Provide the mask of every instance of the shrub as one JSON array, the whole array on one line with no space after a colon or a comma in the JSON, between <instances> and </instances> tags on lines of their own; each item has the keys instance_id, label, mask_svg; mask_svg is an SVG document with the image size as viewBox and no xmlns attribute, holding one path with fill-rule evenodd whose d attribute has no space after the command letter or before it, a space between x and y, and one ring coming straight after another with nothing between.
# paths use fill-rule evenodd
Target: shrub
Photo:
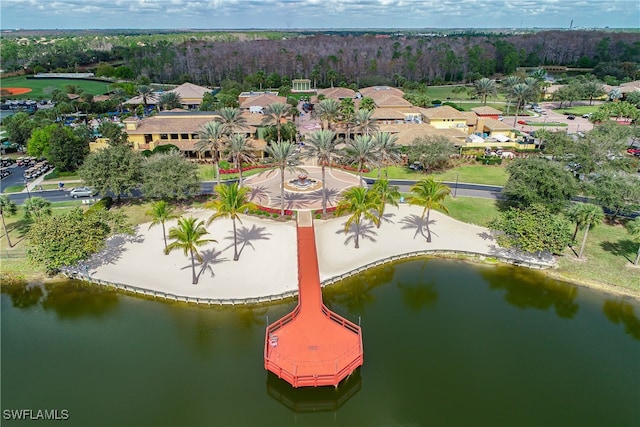
<instances>
[{"instance_id":1,"label":"shrub","mask_svg":"<svg viewBox=\"0 0 640 427\"><path fill-rule=\"evenodd\" d=\"M321 219L321 214L316 214L315 217L315 219Z\"/></svg>"},{"instance_id":2,"label":"shrub","mask_svg":"<svg viewBox=\"0 0 640 427\"><path fill-rule=\"evenodd\" d=\"M85 213L85 215L95 211L97 210L101 210L102 209L107 210L112 206L113 202L113 198L108 196L103 198L96 203L88 209Z\"/></svg>"},{"instance_id":3,"label":"shrub","mask_svg":"<svg viewBox=\"0 0 640 427\"><path fill-rule=\"evenodd\" d=\"M220 161L219 162L219 168L222 169L227 170L231 169L231 165L228 161L222 160Z\"/></svg>"},{"instance_id":4,"label":"shrub","mask_svg":"<svg viewBox=\"0 0 640 427\"><path fill-rule=\"evenodd\" d=\"M279 216L279 215L275 213L271 216L274 218L278 218Z\"/></svg>"},{"instance_id":5,"label":"shrub","mask_svg":"<svg viewBox=\"0 0 640 427\"><path fill-rule=\"evenodd\" d=\"M476 156L476 161L482 162L483 164L490 165L500 165L502 162L502 158L498 156Z\"/></svg>"},{"instance_id":6,"label":"shrub","mask_svg":"<svg viewBox=\"0 0 640 427\"><path fill-rule=\"evenodd\" d=\"M431 101L431 104L435 106L441 105L442 103L442 101L437 99L435 99Z\"/></svg>"}]
</instances>

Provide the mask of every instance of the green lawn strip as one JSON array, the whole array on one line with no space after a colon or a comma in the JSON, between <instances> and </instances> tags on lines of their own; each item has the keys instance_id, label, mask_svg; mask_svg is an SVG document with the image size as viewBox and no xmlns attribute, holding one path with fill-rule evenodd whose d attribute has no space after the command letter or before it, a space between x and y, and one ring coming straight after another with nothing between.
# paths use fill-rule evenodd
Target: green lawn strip
<instances>
[{"instance_id":1,"label":"green lawn strip","mask_svg":"<svg viewBox=\"0 0 640 427\"><path fill-rule=\"evenodd\" d=\"M529 126L540 127L567 127L568 125L567 123L555 122L527 122L528 127Z\"/></svg>"},{"instance_id":2,"label":"green lawn strip","mask_svg":"<svg viewBox=\"0 0 640 427\"><path fill-rule=\"evenodd\" d=\"M389 179L405 179L418 181L432 175L437 181L444 181L455 182L457 177L458 182L472 183L502 186L506 183L508 177L505 166L495 165L464 165L442 172L438 172L431 174L426 174L419 172L415 172L404 166L393 166L388 168ZM363 175L372 178L377 178L378 174L377 169ZM383 170L380 176L384 178L385 174Z\"/></svg>"},{"instance_id":3,"label":"green lawn strip","mask_svg":"<svg viewBox=\"0 0 640 427\"><path fill-rule=\"evenodd\" d=\"M198 165L199 171L199 176L202 181L216 181L215 173L214 169L212 165L204 165L200 164L202 165ZM257 174L266 171L266 169L250 169L252 170L243 171L243 178ZM220 177L222 181L232 179L236 179L240 176L236 172L231 174L221 174Z\"/></svg>"},{"instance_id":4,"label":"green lawn strip","mask_svg":"<svg viewBox=\"0 0 640 427\"><path fill-rule=\"evenodd\" d=\"M490 220L498 216L499 212L499 207L496 200L470 197L458 196L454 198L449 196L444 203L451 217L460 221L486 227Z\"/></svg>"},{"instance_id":5,"label":"green lawn strip","mask_svg":"<svg viewBox=\"0 0 640 427\"><path fill-rule=\"evenodd\" d=\"M602 224L589 231L588 239L583 256L586 260L582 261L578 260L573 250L569 248L565 250L563 256L559 258L559 266L557 273L566 279L584 282L595 282L619 286L633 290L640 291L640 268L632 268L632 262L638 249L638 244L632 241L628 232L620 225L606 225ZM582 240L583 232L579 232L574 247L575 252L579 251Z\"/></svg>"},{"instance_id":6,"label":"green lawn strip","mask_svg":"<svg viewBox=\"0 0 640 427\"><path fill-rule=\"evenodd\" d=\"M569 114L580 115L594 112L598 110L599 105L586 105L582 106L567 107L559 109L554 109L553 111L559 114L565 114L565 113Z\"/></svg>"},{"instance_id":7,"label":"green lawn strip","mask_svg":"<svg viewBox=\"0 0 640 427\"><path fill-rule=\"evenodd\" d=\"M57 88L63 90L68 85L78 86L87 92L94 95L98 95L106 93L110 91L110 83L106 82L89 81L74 79L27 79L26 76L20 76L16 77L3 78L1 83L3 88L18 87L29 88L33 91L19 95L12 95L8 98L15 99L49 99L53 90Z\"/></svg>"},{"instance_id":8,"label":"green lawn strip","mask_svg":"<svg viewBox=\"0 0 640 427\"><path fill-rule=\"evenodd\" d=\"M24 190L26 186L22 185L14 185L12 186L4 187L2 191L2 193L18 193Z\"/></svg>"}]
</instances>

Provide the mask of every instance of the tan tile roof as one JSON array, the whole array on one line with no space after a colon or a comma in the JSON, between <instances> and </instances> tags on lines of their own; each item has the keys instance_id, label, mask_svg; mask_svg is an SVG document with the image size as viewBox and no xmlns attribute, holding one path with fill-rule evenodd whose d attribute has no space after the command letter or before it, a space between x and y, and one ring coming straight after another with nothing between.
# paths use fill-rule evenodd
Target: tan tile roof
<instances>
[{"instance_id":1,"label":"tan tile roof","mask_svg":"<svg viewBox=\"0 0 640 427\"><path fill-rule=\"evenodd\" d=\"M439 129L427 124L410 124L380 124L378 130L393 133L398 137L397 144L406 146L407 145L411 145L415 139L419 137L440 135L446 137L453 145L461 145L467 135L465 133L455 129L449 129L445 130Z\"/></svg>"},{"instance_id":2,"label":"tan tile roof","mask_svg":"<svg viewBox=\"0 0 640 427\"><path fill-rule=\"evenodd\" d=\"M489 106L482 106L478 107L475 107L471 109L474 112L478 115L498 115L498 116L503 114L501 111Z\"/></svg>"},{"instance_id":3,"label":"tan tile roof","mask_svg":"<svg viewBox=\"0 0 640 427\"><path fill-rule=\"evenodd\" d=\"M449 119L466 120L466 116L459 111L454 108L447 105L444 105L439 107L422 109L423 114L427 120L445 119Z\"/></svg>"},{"instance_id":4,"label":"tan tile roof","mask_svg":"<svg viewBox=\"0 0 640 427\"><path fill-rule=\"evenodd\" d=\"M363 88L358 91L362 94L362 96L370 97L374 99L377 96L384 94L391 94L395 96L404 97L404 92L400 89L387 86L373 86L371 87Z\"/></svg>"},{"instance_id":5,"label":"tan tile roof","mask_svg":"<svg viewBox=\"0 0 640 427\"><path fill-rule=\"evenodd\" d=\"M140 95L136 96L135 96L124 102L124 104L136 105L140 104L144 104L143 101L143 97ZM154 92L146 97L147 99L147 105L154 105L158 103L159 101L159 94Z\"/></svg>"},{"instance_id":6,"label":"tan tile roof","mask_svg":"<svg viewBox=\"0 0 640 427\"><path fill-rule=\"evenodd\" d=\"M384 93L386 94L380 94L375 97L372 97L375 103L378 108L389 107L411 107L412 105L411 103L400 96L394 94L390 94Z\"/></svg>"},{"instance_id":7,"label":"tan tile roof","mask_svg":"<svg viewBox=\"0 0 640 427\"><path fill-rule=\"evenodd\" d=\"M180 110L182 112L164 112L154 116L148 117L139 121L136 130L127 130L127 133L132 134L192 133L198 133L204 124L214 120L219 116L214 113L209 112L205 113L192 111ZM244 129L248 133L255 133L256 127L249 125Z\"/></svg>"},{"instance_id":8,"label":"tan tile roof","mask_svg":"<svg viewBox=\"0 0 640 427\"><path fill-rule=\"evenodd\" d=\"M348 88L338 87L333 88L319 89L317 92L318 95L322 94L327 98L335 99L337 100L345 98L355 98L356 94L354 90Z\"/></svg>"},{"instance_id":9,"label":"tan tile roof","mask_svg":"<svg viewBox=\"0 0 640 427\"><path fill-rule=\"evenodd\" d=\"M473 126L477 125L478 117L475 112L471 111L466 112L464 110L463 112L459 112L467 118L466 122L467 126Z\"/></svg>"},{"instance_id":10,"label":"tan tile roof","mask_svg":"<svg viewBox=\"0 0 640 427\"><path fill-rule=\"evenodd\" d=\"M277 103L286 103L287 99L288 98L280 96L269 94L263 94L265 93L257 95L248 97L240 106L241 109L248 109L252 106L259 106L265 108L272 104Z\"/></svg>"},{"instance_id":11,"label":"tan tile roof","mask_svg":"<svg viewBox=\"0 0 640 427\"><path fill-rule=\"evenodd\" d=\"M108 95L96 95L98 96L94 96L93 101L95 102L99 102L106 101L110 99L110 96Z\"/></svg>"},{"instance_id":12,"label":"tan tile roof","mask_svg":"<svg viewBox=\"0 0 640 427\"><path fill-rule=\"evenodd\" d=\"M373 117L377 120L404 120L407 115L419 115L422 119L422 113L420 109L413 106L408 107L388 108L376 108L373 113Z\"/></svg>"},{"instance_id":13,"label":"tan tile roof","mask_svg":"<svg viewBox=\"0 0 640 427\"><path fill-rule=\"evenodd\" d=\"M513 130L513 127L502 121L497 120L489 118L484 118L483 120L485 128L491 131L509 130Z\"/></svg>"},{"instance_id":14,"label":"tan tile roof","mask_svg":"<svg viewBox=\"0 0 640 427\"><path fill-rule=\"evenodd\" d=\"M184 100L191 99L195 99L202 100L205 94L211 92L211 89L190 83L185 83L169 91L176 93Z\"/></svg>"}]
</instances>

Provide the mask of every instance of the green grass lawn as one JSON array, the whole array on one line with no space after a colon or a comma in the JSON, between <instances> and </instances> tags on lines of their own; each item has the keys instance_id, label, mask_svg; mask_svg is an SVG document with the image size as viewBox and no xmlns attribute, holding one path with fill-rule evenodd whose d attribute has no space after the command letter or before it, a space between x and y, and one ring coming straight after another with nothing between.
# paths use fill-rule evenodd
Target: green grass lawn
<instances>
[{"instance_id":1,"label":"green grass lawn","mask_svg":"<svg viewBox=\"0 0 640 427\"><path fill-rule=\"evenodd\" d=\"M576 115L580 115L588 113L592 113L598 110L599 106L597 105L588 106L587 104L583 106L566 107L561 109L554 109L553 111L559 114L563 114L568 113Z\"/></svg>"},{"instance_id":2,"label":"green grass lawn","mask_svg":"<svg viewBox=\"0 0 640 427\"><path fill-rule=\"evenodd\" d=\"M450 216L460 221L486 227L489 221L498 216L500 211L498 201L491 199L486 199L478 198L457 196L459 197L447 197L444 204L448 211Z\"/></svg>"},{"instance_id":3,"label":"green grass lawn","mask_svg":"<svg viewBox=\"0 0 640 427\"><path fill-rule=\"evenodd\" d=\"M202 181L216 181L215 173L214 168L211 164L207 165L200 164L198 166L199 170L198 172L199 176ZM251 169L243 172L243 178L260 173L267 169ZM234 174L221 174L221 180L237 179L240 175L236 173Z\"/></svg>"},{"instance_id":4,"label":"green grass lawn","mask_svg":"<svg viewBox=\"0 0 640 427\"><path fill-rule=\"evenodd\" d=\"M602 284L616 285L635 290L640 292L640 267L633 267L632 263L638 250L638 243L631 240L631 236L622 225L606 225L602 224L590 230L584 253L584 261L578 260L574 250L567 248L559 259L559 268L556 273L569 280L575 280L583 282L594 282ZM582 240L583 232L579 232L576 239L578 244L574 245L575 252L579 251Z\"/></svg>"},{"instance_id":5,"label":"green grass lawn","mask_svg":"<svg viewBox=\"0 0 640 427\"><path fill-rule=\"evenodd\" d=\"M438 172L431 174L427 174L412 171L405 166L395 166L389 167L388 171L390 179L395 179L420 180L430 176L439 181L444 181L455 182L456 178L460 182L502 186L506 183L508 176L505 165L464 165L442 172ZM376 178L378 174L377 169L365 174L366 177ZM384 169L381 175L384 178Z\"/></svg>"},{"instance_id":6,"label":"green grass lawn","mask_svg":"<svg viewBox=\"0 0 640 427\"><path fill-rule=\"evenodd\" d=\"M25 75L16 77L3 78L1 82L2 88L20 87L29 88L33 91L20 95L14 95L9 97L13 99L46 99L50 98L52 91L57 88L64 90L64 86L71 85L78 86L90 94L97 95L103 94L109 91L110 84L106 82L89 81L73 79L27 79Z\"/></svg>"},{"instance_id":7,"label":"green grass lawn","mask_svg":"<svg viewBox=\"0 0 640 427\"><path fill-rule=\"evenodd\" d=\"M14 186L3 187L2 192L3 193L18 193L24 190L26 186L22 185L12 185Z\"/></svg>"}]
</instances>

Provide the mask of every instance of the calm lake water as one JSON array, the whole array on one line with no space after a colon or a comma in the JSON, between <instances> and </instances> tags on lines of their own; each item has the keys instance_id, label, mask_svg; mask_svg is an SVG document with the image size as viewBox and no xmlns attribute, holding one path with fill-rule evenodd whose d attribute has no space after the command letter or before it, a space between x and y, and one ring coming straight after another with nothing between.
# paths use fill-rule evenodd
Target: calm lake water
<instances>
[{"instance_id":1,"label":"calm lake water","mask_svg":"<svg viewBox=\"0 0 640 427\"><path fill-rule=\"evenodd\" d=\"M2 409L68 409L69 420L36 425L94 426L330 426L640 426L640 306L636 301L618 299L548 279L532 271L508 267L477 266L453 261L429 259L407 261L371 270L344 283L325 290L325 301L334 310L363 326L365 365L337 389L293 389L263 369L262 349L267 315L271 322L290 311L295 301L262 308L203 308L139 299L75 282L43 286L2 287ZM2 426L32 424L2 420Z\"/></svg>"}]
</instances>

